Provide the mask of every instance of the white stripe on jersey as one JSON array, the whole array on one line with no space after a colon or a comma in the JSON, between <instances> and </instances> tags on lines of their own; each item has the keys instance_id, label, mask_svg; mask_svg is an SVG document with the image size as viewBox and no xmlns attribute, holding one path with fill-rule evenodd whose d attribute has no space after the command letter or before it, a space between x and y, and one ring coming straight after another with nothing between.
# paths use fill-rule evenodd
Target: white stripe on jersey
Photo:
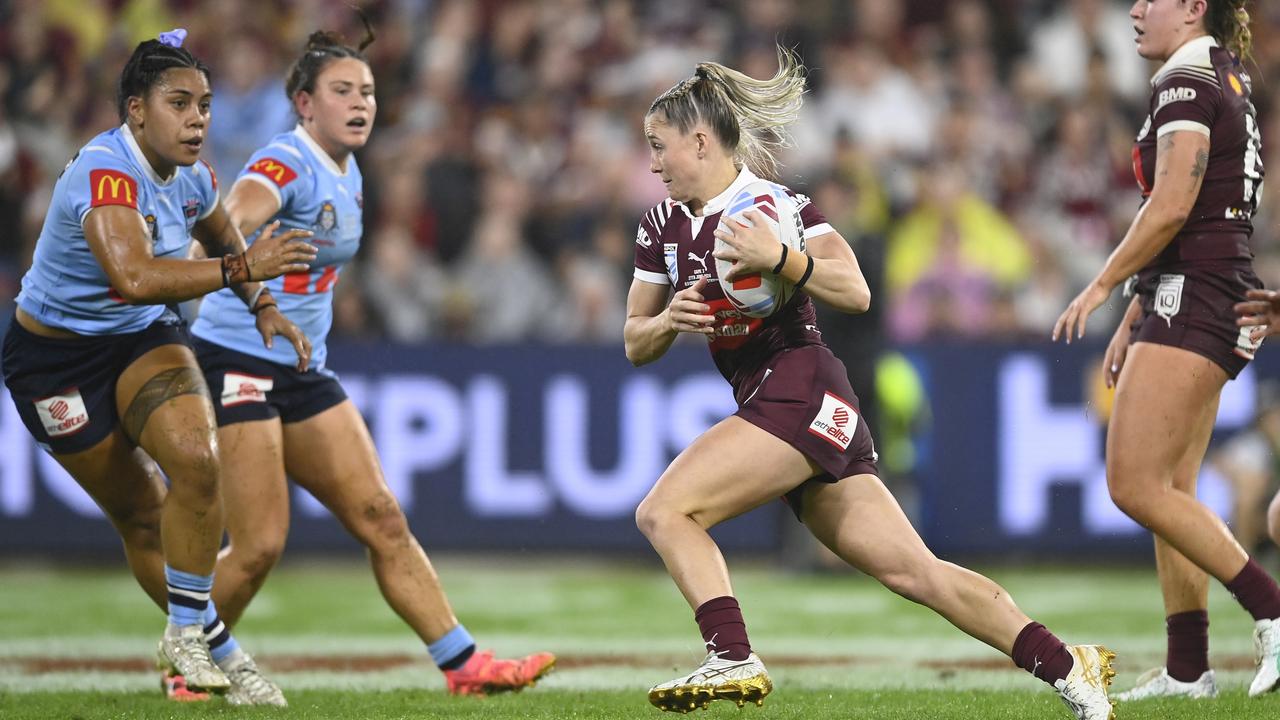
<instances>
[{"instance_id":1,"label":"white stripe on jersey","mask_svg":"<svg viewBox=\"0 0 1280 720\"><path fill-rule=\"evenodd\" d=\"M269 148L279 148L292 155L299 161L305 162L305 159L301 153L295 148L285 144L279 143L272 143L267 146Z\"/></svg>"},{"instance_id":2,"label":"white stripe on jersey","mask_svg":"<svg viewBox=\"0 0 1280 720\"><path fill-rule=\"evenodd\" d=\"M1220 87L1221 84L1216 72L1211 69L1203 69L1198 67L1186 66L1180 66L1163 73L1157 80L1158 83L1163 83L1171 79L1187 79L1210 83Z\"/></svg>"},{"instance_id":3,"label":"white stripe on jersey","mask_svg":"<svg viewBox=\"0 0 1280 720\"><path fill-rule=\"evenodd\" d=\"M1164 124L1156 132L1158 138L1175 131L1193 131L1202 134L1207 137L1211 137L1211 132L1210 128L1201 123L1191 120L1179 120L1168 122Z\"/></svg>"}]
</instances>

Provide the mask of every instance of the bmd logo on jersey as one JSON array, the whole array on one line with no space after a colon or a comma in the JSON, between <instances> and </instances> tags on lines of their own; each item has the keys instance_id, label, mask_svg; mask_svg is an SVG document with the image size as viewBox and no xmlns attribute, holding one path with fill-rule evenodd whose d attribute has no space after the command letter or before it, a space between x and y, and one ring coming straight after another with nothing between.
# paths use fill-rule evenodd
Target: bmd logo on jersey
<instances>
[{"instance_id":1,"label":"bmd logo on jersey","mask_svg":"<svg viewBox=\"0 0 1280 720\"><path fill-rule=\"evenodd\" d=\"M137 185L134 179L118 170L91 170L90 177L91 207L96 207L114 205L137 209Z\"/></svg>"},{"instance_id":2,"label":"bmd logo on jersey","mask_svg":"<svg viewBox=\"0 0 1280 720\"><path fill-rule=\"evenodd\" d=\"M50 438L62 437L76 433L89 424L89 416L82 397L77 389L73 389L66 393L37 400L34 403L37 413L46 432Z\"/></svg>"},{"instance_id":3,"label":"bmd logo on jersey","mask_svg":"<svg viewBox=\"0 0 1280 720\"><path fill-rule=\"evenodd\" d=\"M282 188L292 181L297 177L296 172L286 165L272 158L262 158L248 167L249 171L258 173L272 180L277 186Z\"/></svg>"},{"instance_id":4,"label":"bmd logo on jersey","mask_svg":"<svg viewBox=\"0 0 1280 720\"><path fill-rule=\"evenodd\" d=\"M220 399L223 407L229 407L252 402L266 402L266 393L272 390L274 385L274 380L269 377L263 377L231 372L227 372L224 376L223 388Z\"/></svg>"},{"instance_id":5,"label":"bmd logo on jersey","mask_svg":"<svg viewBox=\"0 0 1280 720\"><path fill-rule=\"evenodd\" d=\"M824 439L842 450L847 450L852 441L853 433L857 425L857 416L850 404L832 393L826 392L824 397L822 406L809 427L809 432Z\"/></svg>"},{"instance_id":6,"label":"bmd logo on jersey","mask_svg":"<svg viewBox=\"0 0 1280 720\"><path fill-rule=\"evenodd\" d=\"M1194 88L1186 87L1176 87L1167 89L1160 92L1157 103L1157 112L1166 105L1173 102L1192 101L1196 99L1197 93Z\"/></svg>"}]
</instances>

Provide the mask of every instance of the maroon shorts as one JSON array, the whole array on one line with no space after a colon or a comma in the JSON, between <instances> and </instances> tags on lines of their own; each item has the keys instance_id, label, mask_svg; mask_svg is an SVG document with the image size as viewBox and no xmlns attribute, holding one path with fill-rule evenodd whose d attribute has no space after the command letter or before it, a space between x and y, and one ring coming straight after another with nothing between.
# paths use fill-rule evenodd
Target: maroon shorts
<instances>
[{"instance_id":1,"label":"maroon shorts","mask_svg":"<svg viewBox=\"0 0 1280 720\"><path fill-rule=\"evenodd\" d=\"M784 351L773 358L738 387L739 407L736 415L783 440L803 453L822 469L822 473L807 481L833 483L843 478L861 474L879 475L876 456L870 431L860 414L858 400L850 385L845 366L824 345L811 345ZM786 500L799 518L800 512L800 497L806 485L802 484L786 495Z\"/></svg>"},{"instance_id":2,"label":"maroon shorts","mask_svg":"<svg viewBox=\"0 0 1280 720\"><path fill-rule=\"evenodd\" d=\"M1141 298L1143 314L1132 324L1130 342L1146 342L1182 348L1207 358L1224 369L1233 380L1253 358L1258 345L1251 340L1247 330L1237 327L1233 305L1245 299L1246 291L1263 287L1248 261L1201 261L1167 266L1141 272L1136 290Z\"/></svg>"}]
</instances>

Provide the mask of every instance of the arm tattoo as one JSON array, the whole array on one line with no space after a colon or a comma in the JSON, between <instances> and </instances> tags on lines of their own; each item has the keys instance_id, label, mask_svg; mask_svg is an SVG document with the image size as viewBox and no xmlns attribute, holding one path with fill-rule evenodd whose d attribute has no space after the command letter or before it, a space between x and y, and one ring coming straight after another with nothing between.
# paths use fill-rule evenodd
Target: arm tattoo
<instances>
[{"instance_id":1,"label":"arm tattoo","mask_svg":"<svg viewBox=\"0 0 1280 720\"><path fill-rule=\"evenodd\" d=\"M1197 153L1196 161L1191 173L1192 178L1201 178L1205 173L1209 159L1209 152L1200 149Z\"/></svg>"},{"instance_id":2,"label":"arm tattoo","mask_svg":"<svg viewBox=\"0 0 1280 720\"><path fill-rule=\"evenodd\" d=\"M1165 135L1159 139L1158 148L1158 154L1166 154L1173 150L1174 144L1174 135L1171 133ZM1164 176L1168 175L1168 168L1167 164L1163 164L1157 163L1161 168L1159 175Z\"/></svg>"},{"instance_id":3,"label":"arm tattoo","mask_svg":"<svg viewBox=\"0 0 1280 720\"><path fill-rule=\"evenodd\" d=\"M170 368L155 375L143 385L130 403L122 418L123 429L127 437L136 444L140 444L141 435L152 413L168 401L182 395L200 395L210 399L210 394L202 373L198 368L184 366Z\"/></svg>"}]
</instances>

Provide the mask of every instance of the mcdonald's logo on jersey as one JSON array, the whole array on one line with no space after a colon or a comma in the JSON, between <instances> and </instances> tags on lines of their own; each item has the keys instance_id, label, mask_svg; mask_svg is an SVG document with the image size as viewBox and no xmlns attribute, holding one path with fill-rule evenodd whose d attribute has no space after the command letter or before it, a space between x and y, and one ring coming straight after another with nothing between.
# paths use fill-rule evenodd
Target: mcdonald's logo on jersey
<instances>
[{"instance_id":1,"label":"mcdonald's logo on jersey","mask_svg":"<svg viewBox=\"0 0 1280 720\"><path fill-rule=\"evenodd\" d=\"M296 172L286 165L272 158L262 158L248 167L249 171L258 173L272 180L277 186L282 188L297 177Z\"/></svg>"},{"instance_id":2,"label":"mcdonald's logo on jersey","mask_svg":"<svg viewBox=\"0 0 1280 720\"><path fill-rule=\"evenodd\" d=\"M113 170L91 170L90 178L91 207L118 205L137 209L138 194L136 181L124 173Z\"/></svg>"}]
</instances>

